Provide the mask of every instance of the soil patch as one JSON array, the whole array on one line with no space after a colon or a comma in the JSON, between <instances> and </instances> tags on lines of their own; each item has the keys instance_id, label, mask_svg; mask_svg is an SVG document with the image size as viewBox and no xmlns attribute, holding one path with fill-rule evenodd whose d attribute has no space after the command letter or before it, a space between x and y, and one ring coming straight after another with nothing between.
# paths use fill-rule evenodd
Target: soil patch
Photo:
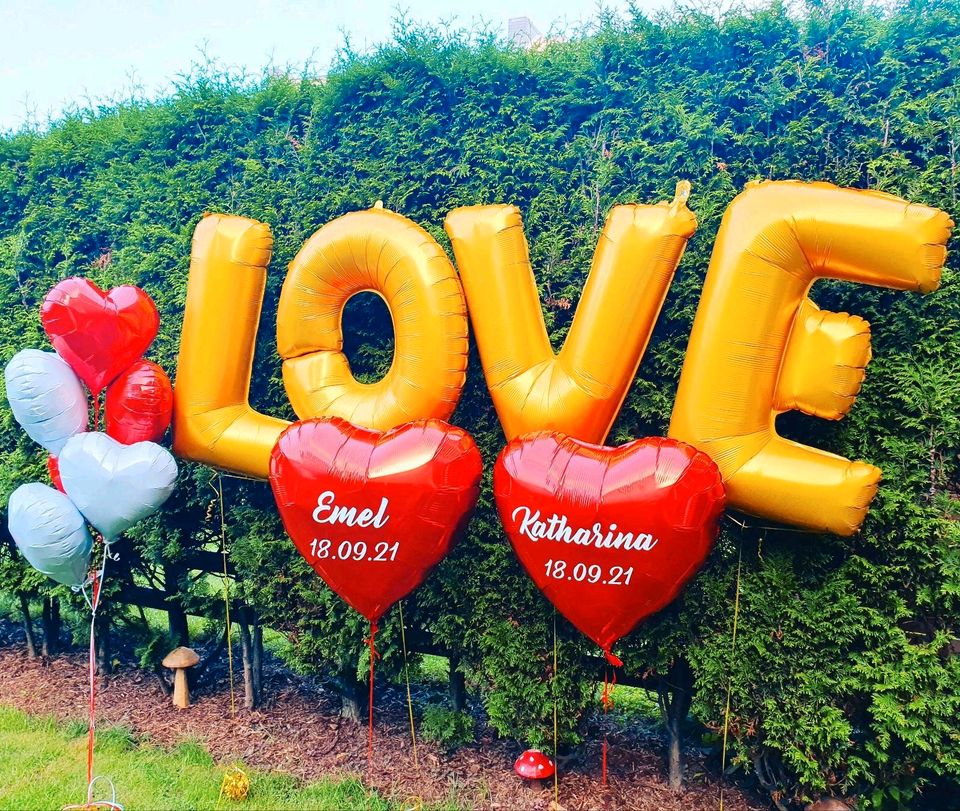
<instances>
[{"instance_id":1,"label":"soil patch","mask_svg":"<svg viewBox=\"0 0 960 811\"><path fill-rule=\"evenodd\" d=\"M388 688L377 696L373 772L367 773L367 728L339 717L339 696L312 680L288 672L270 672L268 705L258 711L232 710L227 680L195 694L191 708L177 711L162 691L155 675L134 667L122 667L118 673L99 680L98 724L120 724L161 745L172 746L186 739L201 741L219 762L240 761L257 769L287 772L308 781L336 775L359 775L367 785L396 800L453 801L472 809L548 810L553 799L553 785L529 789L511 770L519 751L516 742L501 740L486 731L481 740L450 755L433 746L418 741L419 769L414 765L403 690ZM576 758L562 766L559 784L560 805L568 811L591 809L629 809L639 811L715 811L723 784L725 807L731 811L762 811L770 806L741 788L722 782L697 749L686 752L686 790L676 794L665 783L661 739L652 733L609 729L608 786L603 789L600 778L600 729L591 729L593 742L582 747ZM63 719L86 719L86 656L70 653L47 661L28 659L21 648L0 646L0 668L6 685L0 702L33 715L44 714Z\"/></svg>"}]
</instances>

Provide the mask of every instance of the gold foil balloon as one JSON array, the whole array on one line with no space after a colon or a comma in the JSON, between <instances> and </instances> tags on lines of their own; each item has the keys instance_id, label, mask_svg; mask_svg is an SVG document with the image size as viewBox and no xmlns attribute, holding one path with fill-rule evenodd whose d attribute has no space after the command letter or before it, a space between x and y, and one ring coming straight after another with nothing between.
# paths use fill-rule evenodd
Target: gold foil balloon
<instances>
[{"instance_id":1,"label":"gold foil balloon","mask_svg":"<svg viewBox=\"0 0 960 811\"><path fill-rule=\"evenodd\" d=\"M185 310L174 395L173 450L178 456L247 475L266 479L272 447L288 423L256 412L249 404L248 399L256 337L266 279L266 269L272 252L272 238L268 225L237 216L210 214L201 219L194 233Z\"/></svg>"},{"instance_id":2,"label":"gold foil balloon","mask_svg":"<svg viewBox=\"0 0 960 811\"><path fill-rule=\"evenodd\" d=\"M545 327L519 210L511 205L494 205L457 208L446 217L445 227L450 237L464 288L486 381L507 439L532 431L555 430L589 443L603 443L637 370L686 243L696 229L696 218L686 205L690 184L682 181L671 204L617 206L610 212L598 242L590 273L566 341L559 354L554 354Z\"/></svg>"},{"instance_id":3,"label":"gold foil balloon","mask_svg":"<svg viewBox=\"0 0 960 811\"><path fill-rule=\"evenodd\" d=\"M721 468L730 505L753 515L812 530L850 535L860 527L881 475L879 468L783 439L775 431L776 415L790 409L829 419L839 419L849 411L859 391L871 353L869 325L859 317L822 311L807 297L812 283L823 277L928 293L938 287L952 221L941 211L881 193L838 188L825 183L768 182L751 185L731 203L720 226L685 358L669 434L708 453Z\"/></svg>"},{"instance_id":4,"label":"gold foil balloon","mask_svg":"<svg viewBox=\"0 0 960 811\"><path fill-rule=\"evenodd\" d=\"M415 419L446 419L452 414L464 385L468 353L467 311L460 282L446 254L427 232L403 216L380 208L347 214L322 227L303 246L290 266L281 294L277 318L278 349L284 359L283 378L293 408L301 419L320 416L337 416L369 429L386 430ZM369 290L381 296L390 310L395 330L395 355L389 372L377 383L361 384L353 376L343 350L342 314L345 304L354 295Z\"/></svg>"},{"instance_id":5,"label":"gold foil balloon","mask_svg":"<svg viewBox=\"0 0 960 811\"><path fill-rule=\"evenodd\" d=\"M284 382L299 417L337 416L371 429L386 430L414 419L446 418L452 413L464 382L468 348L466 307L459 282L447 257L429 234L406 218L379 208L347 215L328 224L308 240L292 263L282 292L278 315L278 345L284 361ZM200 221L195 232L175 394L174 449L180 456L259 478L267 478L272 447L288 423L253 411L248 400L254 348L272 242L268 226L245 218L211 214ZM366 290L381 294L391 311L395 332L395 354L392 368L382 380L370 385L356 381L342 352L342 311L349 297Z\"/></svg>"}]
</instances>

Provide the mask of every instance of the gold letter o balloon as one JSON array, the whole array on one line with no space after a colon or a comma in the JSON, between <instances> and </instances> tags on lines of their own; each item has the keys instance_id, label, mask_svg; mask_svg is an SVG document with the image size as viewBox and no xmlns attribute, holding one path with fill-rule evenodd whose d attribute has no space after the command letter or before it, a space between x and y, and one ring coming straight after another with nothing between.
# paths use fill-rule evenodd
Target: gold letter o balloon
<instances>
[{"instance_id":1,"label":"gold letter o balloon","mask_svg":"<svg viewBox=\"0 0 960 811\"><path fill-rule=\"evenodd\" d=\"M447 419L453 412L465 381L468 352L468 335L466 306L460 281L442 248L425 230L401 215L379 208L347 214L325 225L308 240L291 263L281 294L277 319L278 350L283 360L283 380L292 406L298 417L337 416L371 429L386 430L412 420L432 418ZM391 368L381 380L368 385L355 380L343 350L342 314L348 299L362 291L380 294L390 310L395 332L395 352Z\"/></svg>"}]
</instances>

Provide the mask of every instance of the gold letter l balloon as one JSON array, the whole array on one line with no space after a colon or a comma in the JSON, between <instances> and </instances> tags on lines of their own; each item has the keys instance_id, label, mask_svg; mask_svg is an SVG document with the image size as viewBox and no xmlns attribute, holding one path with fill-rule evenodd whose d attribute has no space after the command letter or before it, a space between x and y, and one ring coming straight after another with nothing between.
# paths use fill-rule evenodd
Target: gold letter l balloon
<instances>
[{"instance_id":1,"label":"gold letter l balloon","mask_svg":"<svg viewBox=\"0 0 960 811\"><path fill-rule=\"evenodd\" d=\"M247 475L266 478L271 450L288 422L259 414L249 405L248 398L258 324L273 240L268 225L241 217L213 214L205 216L195 228L174 397L173 450L178 456Z\"/></svg>"},{"instance_id":2,"label":"gold letter l balloon","mask_svg":"<svg viewBox=\"0 0 960 811\"><path fill-rule=\"evenodd\" d=\"M881 475L878 468L783 439L775 432L776 415L790 409L829 419L839 419L850 409L858 393L870 355L870 326L859 317L821 311L806 295L816 278L825 277L907 290L932 291L938 286L952 221L944 212L881 193L841 189L825 183L771 182L750 185L729 207L720 226L684 363L669 434L710 454L722 471L730 505L762 517L808 529L850 535L861 525Z\"/></svg>"}]
</instances>

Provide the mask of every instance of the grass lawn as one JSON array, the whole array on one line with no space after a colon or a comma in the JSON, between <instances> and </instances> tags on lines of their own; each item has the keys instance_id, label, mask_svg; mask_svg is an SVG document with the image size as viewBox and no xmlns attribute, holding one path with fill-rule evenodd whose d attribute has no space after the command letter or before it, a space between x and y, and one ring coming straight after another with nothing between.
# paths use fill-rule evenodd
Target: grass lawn
<instances>
[{"instance_id":1,"label":"grass lawn","mask_svg":"<svg viewBox=\"0 0 960 811\"><path fill-rule=\"evenodd\" d=\"M96 773L110 777L116 786L117 800L127 811L189 809L310 809L387 811L396 808L354 780L328 780L305 784L290 776L250 772L251 788L247 800L241 803L217 802L224 768L216 765L208 752L199 744L185 743L170 751L136 740L127 730L117 727L98 730ZM12 709L0 707L0 808L24 811L55 809L85 800L86 728L80 723L58 724L52 719L32 718Z\"/></svg>"}]
</instances>

